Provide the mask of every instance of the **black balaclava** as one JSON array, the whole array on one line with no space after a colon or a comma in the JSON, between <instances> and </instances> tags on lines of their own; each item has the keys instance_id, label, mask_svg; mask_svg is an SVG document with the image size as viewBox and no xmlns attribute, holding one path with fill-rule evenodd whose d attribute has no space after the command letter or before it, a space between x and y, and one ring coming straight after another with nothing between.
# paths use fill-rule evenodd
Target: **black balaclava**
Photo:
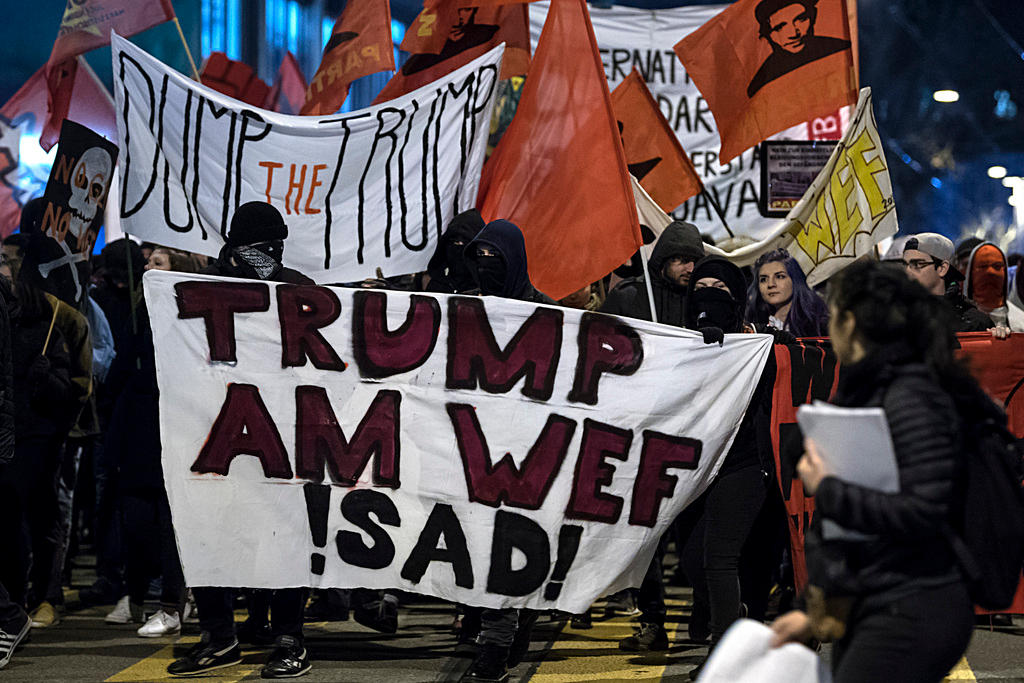
<instances>
[{"instance_id":1,"label":"black balaclava","mask_svg":"<svg viewBox=\"0 0 1024 683\"><path fill-rule=\"evenodd\" d=\"M709 327L717 327L727 333L743 331L743 309L745 297L746 283L741 271L737 266L718 256L706 256L695 265L688 284L686 326L697 330ZM728 291L714 287L694 288L699 279L713 277L725 282Z\"/></svg>"},{"instance_id":2,"label":"black balaclava","mask_svg":"<svg viewBox=\"0 0 1024 683\"><path fill-rule=\"evenodd\" d=\"M487 224L466 248L466 262L483 294L520 299L528 296L533 290L527 271L527 261L524 238L518 226L506 220L498 219ZM486 247L495 252L498 256L479 258L476 253L478 247Z\"/></svg>"},{"instance_id":3,"label":"black balaclava","mask_svg":"<svg viewBox=\"0 0 1024 683\"><path fill-rule=\"evenodd\" d=\"M232 219L225 246L221 253L220 260L228 265L233 257L232 271L235 275L252 279L266 280L275 276L282 268L284 241L288 234L288 230L279 211L271 205L264 202L254 201L239 206Z\"/></svg>"},{"instance_id":4,"label":"black balaclava","mask_svg":"<svg viewBox=\"0 0 1024 683\"><path fill-rule=\"evenodd\" d=\"M465 292L476 287L466 262L465 249L468 244L486 226L477 209L471 209L455 216L449 224L428 264L427 270L433 284L432 289L438 291Z\"/></svg>"}]
</instances>

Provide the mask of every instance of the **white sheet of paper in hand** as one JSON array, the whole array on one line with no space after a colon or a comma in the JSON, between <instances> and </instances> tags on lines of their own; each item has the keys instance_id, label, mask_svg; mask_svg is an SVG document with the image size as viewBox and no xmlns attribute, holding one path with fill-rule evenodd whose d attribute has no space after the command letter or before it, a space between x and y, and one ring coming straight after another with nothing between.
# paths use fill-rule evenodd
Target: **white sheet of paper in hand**
<instances>
[{"instance_id":1,"label":"white sheet of paper in hand","mask_svg":"<svg viewBox=\"0 0 1024 683\"><path fill-rule=\"evenodd\" d=\"M883 408L846 408L817 401L812 405L801 406L797 412L797 420L804 436L814 440L827 472L846 482L887 493L899 492L899 474L887 421ZM824 520L822 529L825 540L864 540L871 536L845 529L831 520Z\"/></svg>"},{"instance_id":2,"label":"white sheet of paper in hand","mask_svg":"<svg viewBox=\"0 0 1024 683\"><path fill-rule=\"evenodd\" d=\"M830 673L816 653L803 645L790 643L774 649L771 645L774 634L768 626L749 619L739 619L729 628L721 642L715 649L698 679L698 683L831 683L832 679Z\"/></svg>"}]
</instances>

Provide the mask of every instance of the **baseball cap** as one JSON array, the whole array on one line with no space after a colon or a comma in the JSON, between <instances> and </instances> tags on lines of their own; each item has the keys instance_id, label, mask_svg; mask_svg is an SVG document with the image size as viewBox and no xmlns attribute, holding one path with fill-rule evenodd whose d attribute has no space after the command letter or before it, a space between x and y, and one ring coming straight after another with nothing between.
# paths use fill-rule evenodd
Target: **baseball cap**
<instances>
[{"instance_id":1,"label":"baseball cap","mask_svg":"<svg viewBox=\"0 0 1024 683\"><path fill-rule=\"evenodd\" d=\"M920 233L910 236L904 245L903 250L916 250L921 251L941 261L949 262L948 276L956 280L964 280L964 275L953 266L954 256L954 246L952 241L943 235L935 233Z\"/></svg>"}]
</instances>

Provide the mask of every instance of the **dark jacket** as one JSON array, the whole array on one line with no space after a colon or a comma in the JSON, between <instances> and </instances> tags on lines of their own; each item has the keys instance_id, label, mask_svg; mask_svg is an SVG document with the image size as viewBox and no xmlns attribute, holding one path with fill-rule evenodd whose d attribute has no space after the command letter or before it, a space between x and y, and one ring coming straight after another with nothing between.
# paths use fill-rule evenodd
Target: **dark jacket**
<instances>
[{"instance_id":1,"label":"dark jacket","mask_svg":"<svg viewBox=\"0 0 1024 683\"><path fill-rule=\"evenodd\" d=\"M11 326L6 299L0 295L0 465L8 463L13 459L15 440L15 407L13 390Z\"/></svg>"},{"instance_id":2,"label":"dark jacket","mask_svg":"<svg viewBox=\"0 0 1024 683\"><path fill-rule=\"evenodd\" d=\"M467 255L472 254L478 245L483 244L490 246L498 252L504 261L507 271L503 290L498 296L537 303L557 305L555 301L535 288L529 278L524 238L520 229L510 221L499 219L487 224L466 247Z\"/></svg>"},{"instance_id":3,"label":"dark jacket","mask_svg":"<svg viewBox=\"0 0 1024 683\"><path fill-rule=\"evenodd\" d=\"M985 331L995 326L994 321L961 293L959 286L953 285L947 289L944 299L953 311L955 315L954 328L956 332L964 332Z\"/></svg>"},{"instance_id":4,"label":"dark jacket","mask_svg":"<svg viewBox=\"0 0 1024 683\"><path fill-rule=\"evenodd\" d=\"M241 274L238 269L228 261L223 251L221 257L210 262L208 266L199 271L201 274L228 277L236 277L241 278L246 276ZM317 284L311 278L293 269L282 267L270 281L293 284L313 285Z\"/></svg>"},{"instance_id":5,"label":"dark jacket","mask_svg":"<svg viewBox=\"0 0 1024 683\"><path fill-rule=\"evenodd\" d=\"M942 530L962 513L962 491L957 484L962 465L960 456L962 433L954 399L941 386L933 371L923 364L907 361L910 355L897 348L885 349L858 363L843 368L834 404L854 407L881 406L885 411L899 470L900 492L896 494L878 492L828 477L822 481L816 494L814 520L807 536L807 558L810 583L823 587L827 595L838 596L897 598L921 590L942 586L961 580L959 568ZM821 519L831 519L845 528L875 537L865 541L823 541L821 534Z\"/></svg>"},{"instance_id":6,"label":"dark jacket","mask_svg":"<svg viewBox=\"0 0 1024 683\"><path fill-rule=\"evenodd\" d=\"M666 261L673 256L680 256L697 261L704 255L703 243L696 227L681 221L674 221L665 228L654 247L648 265L658 322L685 328L686 308L686 288L664 278L663 269ZM646 320L652 320L644 276L625 280L611 290L601 308L600 312Z\"/></svg>"}]
</instances>

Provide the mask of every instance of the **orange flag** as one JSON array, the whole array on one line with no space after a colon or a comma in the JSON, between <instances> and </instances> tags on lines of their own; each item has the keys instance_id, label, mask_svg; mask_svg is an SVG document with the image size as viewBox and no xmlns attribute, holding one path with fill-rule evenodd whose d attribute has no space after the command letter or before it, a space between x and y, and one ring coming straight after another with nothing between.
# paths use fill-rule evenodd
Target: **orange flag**
<instances>
[{"instance_id":1,"label":"orange flag","mask_svg":"<svg viewBox=\"0 0 1024 683\"><path fill-rule=\"evenodd\" d=\"M268 96L265 108L281 113L294 115L299 113L304 102L306 91L308 87L298 61L291 52L287 51L282 60L275 83Z\"/></svg>"},{"instance_id":2,"label":"orange flag","mask_svg":"<svg viewBox=\"0 0 1024 683\"><path fill-rule=\"evenodd\" d=\"M225 53L217 51L210 54L203 65L199 78L203 84L223 94L256 107L262 107L267 99L270 88L255 72L248 64L228 58Z\"/></svg>"},{"instance_id":3,"label":"orange flag","mask_svg":"<svg viewBox=\"0 0 1024 683\"><path fill-rule=\"evenodd\" d=\"M720 163L726 163L750 147L789 127L829 113L840 107L857 102L858 94L846 0L739 0L682 40L674 48L689 75L704 96L714 116L721 138Z\"/></svg>"},{"instance_id":4,"label":"orange flag","mask_svg":"<svg viewBox=\"0 0 1024 683\"><path fill-rule=\"evenodd\" d=\"M487 220L505 218L519 225L525 238L530 278L537 288L557 300L597 280L630 258L642 243L630 180L597 44L584 0L553 0L514 119L484 169L481 184L480 212Z\"/></svg>"},{"instance_id":5,"label":"orange flag","mask_svg":"<svg viewBox=\"0 0 1024 683\"><path fill-rule=\"evenodd\" d=\"M304 115L328 115L339 110L347 97L349 86L356 79L376 72L395 69L394 53L391 32L391 18L389 0L349 0L342 14L336 22L330 39L325 47L321 63L306 92L305 103L300 113Z\"/></svg>"},{"instance_id":6,"label":"orange flag","mask_svg":"<svg viewBox=\"0 0 1024 683\"><path fill-rule=\"evenodd\" d=\"M506 45L499 78L504 79L526 74L530 63L530 41L528 8L524 3L510 6L465 7L445 6L438 10L424 9L408 29L400 48L410 54L409 58L374 100L374 104L397 98L444 76L486 53L503 41Z\"/></svg>"},{"instance_id":7,"label":"orange flag","mask_svg":"<svg viewBox=\"0 0 1024 683\"><path fill-rule=\"evenodd\" d=\"M611 93L612 108L618 124L629 171L664 211L670 212L687 200L701 192L703 185L691 162L647 87L640 72L635 68Z\"/></svg>"}]
</instances>

